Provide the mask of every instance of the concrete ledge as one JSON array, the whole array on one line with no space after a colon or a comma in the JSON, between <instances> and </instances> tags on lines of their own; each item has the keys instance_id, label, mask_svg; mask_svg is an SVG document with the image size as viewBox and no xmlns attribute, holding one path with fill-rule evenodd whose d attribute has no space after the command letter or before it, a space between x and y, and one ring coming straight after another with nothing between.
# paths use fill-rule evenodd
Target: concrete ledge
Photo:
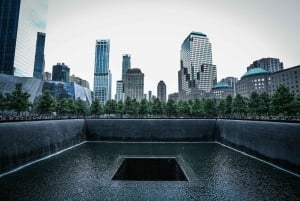
<instances>
[{"instance_id":1,"label":"concrete ledge","mask_svg":"<svg viewBox=\"0 0 300 201\"><path fill-rule=\"evenodd\" d=\"M233 120L223 120L217 119L217 126L218 132L216 132L217 141L230 146L239 150L258 157L277 165L295 172L300 173L300 123L287 123L269 122L255 121Z\"/></svg>"},{"instance_id":2,"label":"concrete ledge","mask_svg":"<svg viewBox=\"0 0 300 201\"><path fill-rule=\"evenodd\" d=\"M79 120L66 120L31 122L5 123L0 123L0 173L8 171L25 164L52 154L79 143L85 140L85 123L83 119Z\"/></svg>"},{"instance_id":3,"label":"concrete ledge","mask_svg":"<svg viewBox=\"0 0 300 201\"><path fill-rule=\"evenodd\" d=\"M93 141L102 140L117 140L150 141L214 141L214 132L216 121L215 119L86 119L87 135L87 140Z\"/></svg>"}]
</instances>

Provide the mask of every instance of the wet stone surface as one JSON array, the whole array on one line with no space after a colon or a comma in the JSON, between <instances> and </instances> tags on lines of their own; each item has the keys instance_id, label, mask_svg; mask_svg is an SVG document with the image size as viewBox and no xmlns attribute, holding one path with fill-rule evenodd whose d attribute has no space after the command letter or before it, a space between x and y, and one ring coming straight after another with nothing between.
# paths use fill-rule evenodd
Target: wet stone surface
<instances>
[{"instance_id":1,"label":"wet stone surface","mask_svg":"<svg viewBox=\"0 0 300 201\"><path fill-rule=\"evenodd\" d=\"M0 200L244 200L300 200L300 178L273 167L215 143L94 143L86 143L48 159L39 162L14 173L0 178ZM125 157L130 158L142 157L175 158L189 181L138 180L112 180Z\"/></svg>"}]
</instances>

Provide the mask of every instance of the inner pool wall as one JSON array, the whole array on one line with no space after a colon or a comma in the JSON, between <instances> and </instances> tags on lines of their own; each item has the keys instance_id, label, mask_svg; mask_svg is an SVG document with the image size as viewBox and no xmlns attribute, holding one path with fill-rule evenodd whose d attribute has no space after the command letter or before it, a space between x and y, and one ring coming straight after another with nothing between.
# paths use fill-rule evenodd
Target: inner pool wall
<instances>
[{"instance_id":1,"label":"inner pool wall","mask_svg":"<svg viewBox=\"0 0 300 201\"><path fill-rule=\"evenodd\" d=\"M300 175L300 123L273 122L261 121L230 120L217 119L216 138L219 142L246 153L252 155L296 173Z\"/></svg>"},{"instance_id":2,"label":"inner pool wall","mask_svg":"<svg viewBox=\"0 0 300 201\"><path fill-rule=\"evenodd\" d=\"M36 121L20 122L0 123L0 174L6 172L30 162L40 159L82 142L86 140L86 129L85 122L82 118L77 120L62 120Z\"/></svg>"},{"instance_id":3,"label":"inner pool wall","mask_svg":"<svg viewBox=\"0 0 300 201\"><path fill-rule=\"evenodd\" d=\"M256 121L213 119L85 119L79 119L77 120L57 120L41 121L0 123L0 175L11 170L28 163L50 155L85 141L102 141L106 140L141 141L216 141L267 161L294 172L300 175L300 123Z\"/></svg>"},{"instance_id":4,"label":"inner pool wall","mask_svg":"<svg viewBox=\"0 0 300 201\"><path fill-rule=\"evenodd\" d=\"M87 135L87 139L90 141L112 140L131 141L215 141L214 136L216 124L216 119L112 119L86 119Z\"/></svg>"}]
</instances>

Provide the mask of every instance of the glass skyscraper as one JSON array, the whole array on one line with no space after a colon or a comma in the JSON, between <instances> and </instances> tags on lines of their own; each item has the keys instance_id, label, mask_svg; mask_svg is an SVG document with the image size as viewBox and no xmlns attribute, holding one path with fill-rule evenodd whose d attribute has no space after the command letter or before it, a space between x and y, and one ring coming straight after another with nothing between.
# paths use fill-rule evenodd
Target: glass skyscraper
<instances>
[{"instance_id":1,"label":"glass skyscraper","mask_svg":"<svg viewBox=\"0 0 300 201\"><path fill-rule=\"evenodd\" d=\"M127 72L131 67L131 55L127 54L125 54L123 55L122 66L122 79L124 82L125 76Z\"/></svg>"},{"instance_id":2,"label":"glass skyscraper","mask_svg":"<svg viewBox=\"0 0 300 201\"><path fill-rule=\"evenodd\" d=\"M37 32L45 32L46 28L46 22L48 6L48 0L0 0L0 5L0 73L10 74L17 76L32 77L33 73L36 48L36 38Z\"/></svg>"},{"instance_id":3,"label":"glass skyscraper","mask_svg":"<svg viewBox=\"0 0 300 201\"><path fill-rule=\"evenodd\" d=\"M157 98L162 102L166 103L166 86L165 82L161 80L158 84L157 87Z\"/></svg>"},{"instance_id":4,"label":"glass skyscraper","mask_svg":"<svg viewBox=\"0 0 300 201\"><path fill-rule=\"evenodd\" d=\"M46 34L41 32L39 32L37 33L36 48L35 57L34 68L33 77L39 79L43 79L44 70L45 66L45 61L44 52L45 42Z\"/></svg>"},{"instance_id":5,"label":"glass skyscraper","mask_svg":"<svg viewBox=\"0 0 300 201\"><path fill-rule=\"evenodd\" d=\"M94 77L94 98L96 99L103 105L109 100L111 99L111 88L112 78L111 73L109 69L109 58L110 44L110 40L97 40L96 42L95 55Z\"/></svg>"},{"instance_id":6,"label":"glass skyscraper","mask_svg":"<svg viewBox=\"0 0 300 201\"><path fill-rule=\"evenodd\" d=\"M181 48L180 71L178 72L179 90L179 99L191 99L202 96L206 93L209 93L217 80L216 66L212 64L212 55L211 44L208 39L207 35L200 32L191 32L187 37L182 44Z\"/></svg>"}]
</instances>

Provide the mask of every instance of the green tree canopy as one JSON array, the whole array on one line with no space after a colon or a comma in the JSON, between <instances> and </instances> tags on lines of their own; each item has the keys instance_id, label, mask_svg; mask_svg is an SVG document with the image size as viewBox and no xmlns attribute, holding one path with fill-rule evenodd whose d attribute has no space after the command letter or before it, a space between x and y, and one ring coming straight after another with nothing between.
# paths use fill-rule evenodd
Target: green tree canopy
<instances>
[{"instance_id":1,"label":"green tree canopy","mask_svg":"<svg viewBox=\"0 0 300 201\"><path fill-rule=\"evenodd\" d=\"M168 99L168 101L166 105L166 115L169 117L178 115L177 114L176 102L172 99Z\"/></svg>"},{"instance_id":2,"label":"green tree canopy","mask_svg":"<svg viewBox=\"0 0 300 201\"><path fill-rule=\"evenodd\" d=\"M254 91L254 92L251 93L249 101L248 106L249 113L253 115L257 115L260 114L259 106L260 102L260 98L258 93Z\"/></svg>"},{"instance_id":3,"label":"green tree canopy","mask_svg":"<svg viewBox=\"0 0 300 201\"><path fill-rule=\"evenodd\" d=\"M49 91L45 91L42 95L38 97L37 102L36 108L38 112L38 113L43 114L48 114L55 111L56 109L56 101L53 96L52 97Z\"/></svg>"},{"instance_id":4,"label":"green tree canopy","mask_svg":"<svg viewBox=\"0 0 300 201\"><path fill-rule=\"evenodd\" d=\"M139 105L138 112L139 115L143 117L144 116L148 114L149 114L148 103L148 102L145 98L143 99L142 99Z\"/></svg>"},{"instance_id":5,"label":"green tree canopy","mask_svg":"<svg viewBox=\"0 0 300 201\"><path fill-rule=\"evenodd\" d=\"M75 111L76 115L86 115L88 109L86 103L82 100L79 98L77 99L76 99L74 103Z\"/></svg>"},{"instance_id":6,"label":"green tree canopy","mask_svg":"<svg viewBox=\"0 0 300 201\"><path fill-rule=\"evenodd\" d=\"M238 114L240 116L244 114L246 114L247 108L247 104L244 97L243 97L239 94L237 94L233 101L233 105L232 103L233 108L233 112Z\"/></svg>"},{"instance_id":7,"label":"green tree canopy","mask_svg":"<svg viewBox=\"0 0 300 201\"><path fill-rule=\"evenodd\" d=\"M8 104L7 96L2 94L1 92L0 94L0 107L2 117L3 115L4 110L8 108L7 104Z\"/></svg>"},{"instance_id":8,"label":"green tree canopy","mask_svg":"<svg viewBox=\"0 0 300 201\"><path fill-rule=\"evenodd\" d=\"M100 104L98 100L96 99L97 100L93 100L90 108L90 111L92 115L100 115L102 111L101 105Z\"/></svg>"},{"instance_id":9,"label":"green tree canopy","mask_svg":"<svg viewBox=\"0 0 300 201\"><path fill-rule=\"evenodd\" d=\"M115 114L117 110L117 102L114 100L108 100L105 105L104 108L104 112L107 114Z\"/></svg>"},{"instance_id":10,"label":"green tree canopy","mask_svg":"<svg viewBox=\"0 0 300 201\"><path fill-rule=\"evenodd\" d=\"M7 98L9 105L9 109L15 110L20 117L20 112L27 111L31 105L31 104L29 101L30 94L29 94L26 92L22 92L22 84L20 83L21 84L16 84L15 89L12 93L8 94L7 93Z\"/></svg>"},{"instance_id":11,"label":"green tree canopy","mask_svg":"<svg viewBox=\"0 0 300 201\"><path fill-rule=\"evenodd\" d=\"M217 107L218 114L222 116L225 115L226 109L226 101L222 99L219 103Z\"/></svg>"},{"instance_id":12,"label":"green tree canopy","mask_svg":"<svg viewBox=\"0 0 300 201\"><path fill-rule=\"evenodd\" d=\"M231 116L232 112L232 105L233 99L231 95L230 95L226 97L226 101L225 104L226 102L225 107L225 113L227 116Z\"/></svg>"},{"instance_id":13,"label":"green tree canopy","mask_svg":"<svg viewBox=\"0 0 300 201\"><path fill-rule=\"evenodd\" d=\"M216 103L214 100L210 99L205 99L204 102L204 111L207 117L215 117L217 116Z\"/></svg>"},{"instance_id":14,"label":"green tree canopy","mask_svg":"<svg viewBox=\"0 0 300 201\"><path fill-rule=\"evenodd\" d=\"M271 106L273 114L277 115L282 114L285 116L290 115L292 112L292 104L294 100L294 96L290 93L288 88L283 85L281 85L277 88L276 92L272 95L271 100Z\"/></svg>"}]
</instances>

